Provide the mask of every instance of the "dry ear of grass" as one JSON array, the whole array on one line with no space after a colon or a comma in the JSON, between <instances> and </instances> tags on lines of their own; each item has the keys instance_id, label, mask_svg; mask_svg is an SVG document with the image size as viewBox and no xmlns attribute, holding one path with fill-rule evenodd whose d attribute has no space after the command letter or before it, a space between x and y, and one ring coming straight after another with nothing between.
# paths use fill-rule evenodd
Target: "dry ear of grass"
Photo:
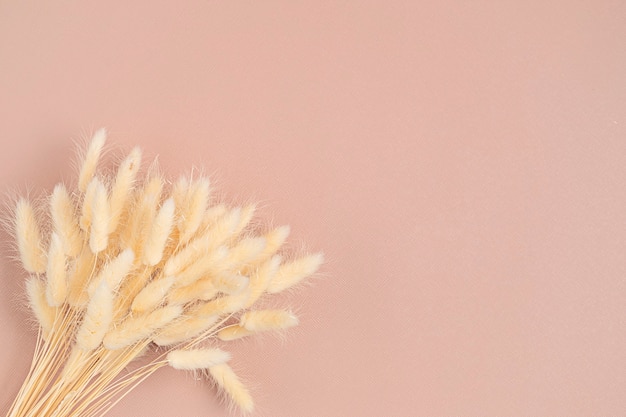
<instances>
[{"instance_id":1,"label":"dry ear of grass","mask_svg":"<svg viewBox=\"0 0 626 417\"><path fill-rule=\"evenodd\" d=\"M299 323L298 319L292 312L285 310L253 310L242 314L239 324L244 328L250 331L257 332L284 329L295 326Z\"/></svg>"},{"instance_id":2,"label":"dry ear of grass","mask_svg":"<svg viewBox=\"0 0 626 417\"><path fill-rule=\"evenodd\" d=\"M46 259L44 251L42 249L42 241L40 229L36 219L34 209L30 203L24 199L20 199L17 204L15 210L15 233L17 240L20 258L25 270L31 273L41 273L45 272L46 266Z\"/></svg>"},{"instance_id":3,"label":"dry ear of grass","mask_svg":"<svg viewBox=\"0 0 626 417\"><path fill-rule=\"evenodd\" d=\"M119 167L113 184L111 188L110 199L110 212L109 233L113 233L117 228L123 213L131 197L133 185L140 168L142 152L140 148L135 147L121 163Z\"/></svg>"},{"instance_id":4,"label":"dry ear of grass","mask_svg":"<svg viewBox=\"0 0 626 417\"><path fill-rule=\"evenodd\" d=\"M71 257L77 257L82 249L83 239L81 236L81 231L76 218L75 208L66 187L62 184L58 184L53 191L50 202L50 210L53 222L54 229L60 238L63 244L65 254Z\"/></svg>"},{"instance_id":5,"label":"dry ear of grass","mask_svg":"<svg viewBox=\"0 0 626 417\"><path fill-rule=\"evenodd\" d=\"M168 353L167 358L169 365L176 369L183 370L195 370L206 369L227 362L231 359L231 354L220 349L189 349L187 350L181 349L179 350L174 350Z\"/></svg>"},{"instance_id":6,"label":"dry ear of grass","mask_svg":"<svg viewBox=\"0 0 626 417\"><path fill-rule=\"evenodd\" d=\"M89 302L85 316L76 336L78 347L87 351L96 349L102 341L107 330L113 319L114 294L107 281L102 280L94 292L92 297Z\"/></svg>"},{"instance_id":7,"label":"dry ear of grass","mask_svg":"<svg viewBox=\"0 0 626 417\"><path fill-rule=\"evenodd\" d=\"M277 293L289 288L297 284L304 279L316 272L321 264L323 263L323 254L319 253L311 255L306 255L280 267L268 287L267 291L270 293Z\"/></svg>"},{"instance_id":8,"label":"dry ear of grass","mask_svg":"<svg viewBox=\"0 0 626 417\"><path fill-rule=\"evenodd\" d=\"M49 334L52 329L56 315L56 309L48 304L46 298L46 290L45 283L36 277L30 277L27 282L27 293L30 307L34 313L36 318L40 325L44 334Z\"/></svg>"},{"instance_id":9,"label":"dry ear of grass","mask_svg":"<svg viewBox=\"0 0 626 417\"><path fill-rule=\"evenodd\" d=\"M47 279L46 295L49 306L57 307L63 304L67 296L67 283L66 260L61 240L58 234L53 231L51 238L50 247L48 252L47 267L46 271Z\"/></svg>"},{"instance_id":10,"label":"dry ear of grass","mask_svg":"<svg viewBox=\"0 0 626 417\"><path fill-rule=\"evenodd\" d=\"M224 363L209 367L209 373L220 389L222 389L239 409L245 412L252 412L254 409L254 403L249 392L234 372L231 367Z\"/></svg>"},{"instance_id":11,"label":"dry ear of grass","mask_svg":"<svg viewBox=\"0 0 626 417\"><path fill-rule=\"evenodd\" d=\"M16 200L13 225L21 262L29 276L26 286L30 307L41 328L31 368L6 417L101 417L139 383L165 365L183 370L202 371L241 411L252 412L254 404L249 392L227 363L231 355L217 347L220 343L268 331L285 329L298 324L298 319L287 310L254 309L260 299L292 287L316 271L323 259L321 254L309 255L284 263L280 251L289 233L289 226L283 226L260 233L254 221L255 204L231 207L224 204L212 204L210 181L205 177L183 177L170 187L154 164L146 176L140 173L142 151L136 147L120 163L111 179L97 170L106 139L106 130L100 129L94 135L85 153L78 177L77 189L69 191L63 183L56 186L49 197L47 218L38 218L36 207L24 198ZM154 345L159 345L161 354L146 365L133 369L129 365Z\"/></svg>"},{"instance_id":12,"label":"dry ear of grass","mask_svg":"<svg viewBox=\"0 0 626 417\"><path fill-rule=\"evenodd\" d=\"M143 263L149 266L153 266L157 264L161 261L165 247L173 226L175 209L174 200L171 197L164 202L159 210L153 223L144 249L143 258Z\"/></svg>"},{"instance_id":13,"label":"dry ear of grass","mask_svg":"<svg viewBox=\"0 0 626 417\"><path fill-rule=\"evenodd\" d=\"M78 190L85 193L89 183L94 176L99 159L107 137L106 130L102 128L94 133L89 146L85 154L79 175L78 182Z\"/></svg>"}]
</instances>

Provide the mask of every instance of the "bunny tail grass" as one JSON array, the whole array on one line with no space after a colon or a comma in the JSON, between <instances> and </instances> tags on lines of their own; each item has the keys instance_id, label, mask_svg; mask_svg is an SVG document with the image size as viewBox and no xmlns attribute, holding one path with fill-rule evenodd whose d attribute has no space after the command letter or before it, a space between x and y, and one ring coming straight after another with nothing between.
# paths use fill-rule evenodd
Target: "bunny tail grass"
<instances>
[{"instance_id":1,"label":"bunny tail grass","mask_svg":"<svg viewBox=\"0 0 626 417\"><path fill-rule=\"evenodd\" d=\"M238 408L246 412L252 412L254 409L254 403L250 394L247 389L239 379L232 369L225 363L212 366L208 369L211 376L221 390L223 390Z\"/></svg>"},{"instance_id":2,"label":"bunny tail grass","mask_svg":"<svg viewBox=\"0 0 626 417\"><path fill-rule=\"evenodd\" d=\"M12 224L20 261L28 276L25 283L29 306L39 329L32 365L6 417L102 417L137 385L162 368L168 366L211 379L233 406L246 413L255 409L251 395L229 364L232 355L220 348L230 341L270 331L282 331L298 324L298 318L287 310L271 308L272 295L296 286L318 269L323 259L322 254L304 255L293 260L285 257L283 248L290 231L289 225L266 230L255 220L256 204L230 205L226 202L214 202L212 184L206 176L185 175L173 183L161 174L156 162L149 165L148 173L141 173L143 151L134 147L114 168L101 161L107 136L105 129L98 129L83 155L76 185L56 184L44 206L35 206L25 198L18 199L14 208Z\"/></svg>"},{"instance_id":3,"label":"bunny tail grass","mask_svg":"<svg viewBox=\"0 0 626 417\"><path fill-rule=\"evenodd\" d=\"M192 349L188 350L175 350L168 353L167 358L170 366L176 369L183 370L195 370L206 369L225 363L230 360L231 356L229 353L219 349Z\"/></svg>"}]
</instances>

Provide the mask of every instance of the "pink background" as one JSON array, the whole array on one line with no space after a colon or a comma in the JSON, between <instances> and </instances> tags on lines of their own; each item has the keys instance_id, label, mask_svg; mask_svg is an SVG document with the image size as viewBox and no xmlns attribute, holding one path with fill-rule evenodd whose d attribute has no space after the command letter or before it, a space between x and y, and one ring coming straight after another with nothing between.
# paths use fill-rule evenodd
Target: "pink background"
<instances>
[{"instance_id":1,"label":"pink background","mask_svg":"<svg viewBox=\"0 0 626 417\"><path fill-rule=\"evenodd\" d=\"M223 192L242 202L252 196L265 204L261 216L292 225L294 243L327 253L323 276L290 300L300 310L302 325L284 340L268 337L234 346L237 370L252 384L261 417L399 416L626 416L626 3L619 1L282 1L105 1L0 1L0 186L2 190L49 190L57 180L72 178L73 141L100 126L109 127L111 141L124 150L139 143L149 155L158 155L165 170L174 176L193 164L214 173ZM11 261L6 244L0 266L0 408L12 398L28 366L35 337L21 304L24 276ZM193 417L227 415L209 386L181 372L163 370L121 402L110 416Z\"/></svg>"}]
</instances>

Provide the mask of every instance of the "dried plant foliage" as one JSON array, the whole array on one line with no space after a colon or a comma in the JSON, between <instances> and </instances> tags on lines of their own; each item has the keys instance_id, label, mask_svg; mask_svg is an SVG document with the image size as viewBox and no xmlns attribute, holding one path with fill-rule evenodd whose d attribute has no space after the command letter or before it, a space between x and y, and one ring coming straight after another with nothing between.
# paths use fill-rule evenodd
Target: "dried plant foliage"
<instances>
[{"instance_id":1,"label":"dried plant foliage","mask_svg":"<svg viewBox=\"0 0 626 417\"><path fill-rule=\"evenodd\" d=\"M183 177L171 185L153 169L146 175L140 176L141 150L135 147L119 165L115 175L104 176L98 172L99 161L105 145L107 131L99 129L84 154L78 180L73 190L59 183L50 195L46 218L37 217L35 207L25 199L19 199L14 210L14 232L22 265L30 275L26 285L29 303L41 329L30 371L6 417L87 417L102 416L136 385L162 367L203 372L243 412L253 411L253 398L228 364L231 354L221 349L229 341L268 331L285 329L299 324L297 317L287 309L256 309L257 301L265 295L281 292L294 286L315 272L324 259L319 253L284 261L280 251L289 233L289 226L284 226L258 234L250 228L255 206L233 207L212 202L209 178ZM133 368L127 366L155 345L163 347L149 364Z\"/></svg>"}]
</instances>

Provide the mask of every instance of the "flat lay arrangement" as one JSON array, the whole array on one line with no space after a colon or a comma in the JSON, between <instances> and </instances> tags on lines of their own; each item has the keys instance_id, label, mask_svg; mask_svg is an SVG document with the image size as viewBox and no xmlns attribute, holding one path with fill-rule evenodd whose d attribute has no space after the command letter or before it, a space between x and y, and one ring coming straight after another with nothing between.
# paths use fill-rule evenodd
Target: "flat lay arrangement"
<instances>
[{"instance_id":1,"label":"flat lay arrangement","mask_svg":"<svg viewBox=\"0 0 626 417\"><path fill-rule=\"evenodd\" d=\"M31 368L6 417L83 417L102 416L133 388L163 366L192 372L210 379L231 405L244 412L252 412L254 405L251 394L229 365L228 342L268 331L281 331L298 324L298 317L289 309L272 305L271 296L293 287L316 272L323 260L321 253L286 255L283 246L289 234L289 226L265 228L255 221L255 205L231 206L212 197L212 187L207 177L188 175L170 183L154 162L141 174L142 151L135 147L113 170L100 169L107 133L102 129L96 131L83 155L76 184L57 184L45 201L34 203L25 198L18 198L14 206L12 227L24 274L29 305L39 326L39 334ZM132 366L137 358L142 358L142 365Z\"/></svg>"}]
</instances>

